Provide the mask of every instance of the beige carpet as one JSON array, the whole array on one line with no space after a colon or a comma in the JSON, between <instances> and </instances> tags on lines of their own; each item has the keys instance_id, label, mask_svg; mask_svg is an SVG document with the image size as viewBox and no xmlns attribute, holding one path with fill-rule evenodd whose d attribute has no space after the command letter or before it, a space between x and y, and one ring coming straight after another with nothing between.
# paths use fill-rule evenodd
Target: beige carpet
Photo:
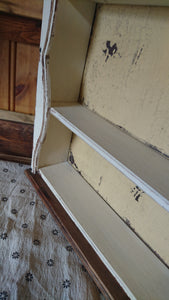
<instances>
[{"instance_id":1,"label":"beige carpet","mask_svg":"<svg viewBox=\"0 0 169 300\"><path fill-rule=\"evenodd\" d=\"M60 300L64 299L79 300L98 300L103 299L103 297L81 263L68 242L65 238L36 193L33 187L24 174L24 170L30 166L27 166L15 163L0 161L0 300L27 300L35 299L42 300Z\"/></svg>"}]
</instances>

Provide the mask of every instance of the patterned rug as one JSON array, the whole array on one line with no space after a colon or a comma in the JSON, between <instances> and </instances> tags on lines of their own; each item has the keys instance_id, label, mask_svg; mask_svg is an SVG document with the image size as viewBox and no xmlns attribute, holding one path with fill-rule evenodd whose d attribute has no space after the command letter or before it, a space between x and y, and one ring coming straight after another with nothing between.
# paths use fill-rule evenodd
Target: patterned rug
<instances>
[{"instance_id":1,"label":"patterned rug","mask_svg":"<svg viewBox=\"0 0 169 300\"><path fill-rule=\"evenodd\" d=\"M64 299L79 300L97 300L104 299L70 245L52 218L36 193L34 188L24 174L24 170L29 167L24 165L10 162L0 161L0 300L28 300L53 300L60 300Z\"/></svg>"}]
</instances>

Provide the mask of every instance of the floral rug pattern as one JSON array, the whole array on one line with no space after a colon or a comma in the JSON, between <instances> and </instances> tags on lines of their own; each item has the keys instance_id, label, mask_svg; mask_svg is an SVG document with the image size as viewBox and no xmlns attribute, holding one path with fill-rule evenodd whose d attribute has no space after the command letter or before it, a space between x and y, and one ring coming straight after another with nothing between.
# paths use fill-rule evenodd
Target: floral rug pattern
<instances>
[{"instance_id":1,"label":"floral rug pattern","mask_svg":"<svg viewBox=\"0 0 169 300\"><path fill-rule=\"evenodd\" d=\"M29 166L5 161L0 161L0 300L53 300L70 300L99 300L104 299L71 246L64 236L35 191L34 188L24 174L24 170Z\"/></svg>"}]
</instances>

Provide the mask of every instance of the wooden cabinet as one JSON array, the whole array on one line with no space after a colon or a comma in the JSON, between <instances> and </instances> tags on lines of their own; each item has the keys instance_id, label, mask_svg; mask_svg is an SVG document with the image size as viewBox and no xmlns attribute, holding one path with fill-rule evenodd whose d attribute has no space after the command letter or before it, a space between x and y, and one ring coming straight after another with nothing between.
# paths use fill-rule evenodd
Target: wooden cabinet
<instances>
[{"instance_id":1,"label":"wooden cabinet","mask_svg":"<svg viewBox=\"0 0 169 300\"><path fill-rule=\"evenodd\" d=\"M167 230L169 223L169 180L168 115L169 111L168 100L168 77L169 64L168 58L169 40L168 32L169 18L169 7L159 7L156 0L150 3L158 6L145 6L117 5L115 1L87 1L62 0L44 2L41 42L41 54L38 72L37 95L32 163L32 172L26 172L51 212L62 227L101 290L112 299L167 299L169 292L169 276L168 235ZM125 4L133 4L134 1L121 1ZM167 0L159 5L168 5ZM140 0L136 4L146 4Z\"/></svg>"},{"instance_id":2,"label":"wooden cabinet","mask_svg":"<svg viewBox=\"0 0 169 300\"><path fill-rule=\"evenodd\" d=\"M37 79L37 73L39 57L39 50L42 10L42 0L38 0L25 2L21 0L10 1L6 0L0 2L0 58L1 62L0 91L0 158L10 160L29 163L32 153L33 131L33 117L35 110L36 89Z\"/></svg>"},{"instance_id":3,"label":"wooden cabinet","mask_svg":"<svg viewBox=\"0 0 169 300\"><path fill-rule=\"evenodd\" d=\"M35 110L36 88L37 72L39 57L39 44L40 40L41 18L42 2L39 0L33 3L31 8L30 4L19 3L19 1L15 1L15 3L4 1L0 6L0 42L1 48L0 52L1 66L0 93L0 109L29 114L34 114ZM9 10L10 14L7 13Z\"/></svg>"}]
</instances>

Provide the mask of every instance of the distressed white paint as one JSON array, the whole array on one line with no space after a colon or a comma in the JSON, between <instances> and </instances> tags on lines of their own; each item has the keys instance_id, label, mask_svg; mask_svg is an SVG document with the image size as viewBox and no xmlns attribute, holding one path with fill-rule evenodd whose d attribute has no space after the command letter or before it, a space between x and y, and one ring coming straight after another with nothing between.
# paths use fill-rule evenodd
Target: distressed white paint
<instances>
[{"instance_id":1,"label":"distressed white paint","mask_svg":"<svg viewBox=\"0 0 169 300\"><path fill-rule=\"evenodd\" d=\"M38 167L40 168L46 166L54 164L59 162L63 162L67 160L69 147L71 139L72 134L70 130L61 123L55 118L51 116L48 121L48 124L47 131L43 145L40 152L39 163Z\"/></svg>"},{"instance_id":2,"label":"distressed white paint","mask_svg":"<svg viewBox=\"0 0 169 300\"><path fill-rule=\"evenodd\" d=\"M137 233L169 264L169 256L167 252L168 238L167 231L169 214L145 194L140 196L142 201L136 202L133 198L133 191L134 187L130 181L84 142L75 135L71 147L76 166L84 177L89 181L89 186L78 173L66 163L71 137L71 129L75 131L74 126L75 116L70 126L68 120L70 115L66 116L65 126L51 116L50 122L48 112L50 105L54 106L61 102L74 102L78 100L79 92L94 10L91 1L67 0L59 0L55 11L55 1L46 2L47 7L44 11L41 42L42 48L38 76L36 113L34 137L34 148L32 162L33 172L38 167L47 166L39 170L41 174L59 200L91 244L129 295L133 298L142 299L167 299L168 293L169 271L158 259L114 213L112 209L104 201L90 186L91 184L119 214L124 220L128 219ZM99 6L82 85L81 97L90 110L94 110L108 120L122 126L138 139L153 144L165 153L169 153L168 117L169 107L168 97L169 93L168 81L168 47L169 43L168 28L169 17L168 8L103 5ZM105 53L106 41L110 41L110 45L117 44L118 52L106 59ZM98 137L98 134L91 123L86 126ZM51 76L51 87L48 81ZM141 159L140 164L146 163ZM76 119L81 123L80 117ZM90 139L95 140L95 135Z\"/></svg>"},{"instance_id":3,"label":"distressed white paint","mask_svg":"<svg viewBox=\"0 0 169 300\"><path fill-rule=\"evenodd\" d=\"M93 190L73 168L67 162L47 167L41 169L40 173L62 205L82 232L101 258L131 299L150 299L154 300L167 299L169 292L169 271L158 259L140 240L110 208Z\"/></svg>"},{"instance_id":4,"label":"distressed white paint","mask_svg":"<svg viewBox=\"0 0 169 300\"><path fill-rule=\"evenodd\" d=\"M137 188L135 184L127 178L117 169L101 156L81 139L78 136L74 135L71 145L71 152L74 158L74 163L73 165L86 181L93 187L96 192L100 194L103 199L121 216L124 221L130 224L130 225L149 246L160 255L163 260L169 265L169 250L168 252L169 238L168 232L169 224L169 213L160 206L150 197L145 193Z\"/></svg>"},{"instance_id":5,"label":"distressed white paint","mask_svg":"<svg viewBox=\"0 0 169 300\"><path fill-rule=\"evenodd\" d=\"M31 164L33 172L37 171L41 146L45 138L46 131L47 125L48 110L50 103L50 93L49 74L47 68L47 54L51 37L56 5L56 0L50 0L48 1L44 1L43 12L43 18L41 34L40 49L40 58L38 68L37 86L36 103L35 115L34 134L33 143L32 160Z\"/></svg>"},{"instance_id":6,"label":"distressed white paint","mask_svg":"<svg viewBox=\"0 0 169 300\"><path fill-rule=\"evenodd\" d=\"M48 120L48 109L51 104L51 96L53 105L57 101L77 101L80 89L81 82L86 56L92 23L95 8L95 4L89 1L77 0L51 0L49 1L44 1L43 17L41 37L40 47L41 51L38 73L36 109L35 118L34 141L32 160L32 169L34 173L37 169L41 146L45 138ZM47 163L44 160L44 165ZM42 159L41 160L41 164L43 164Z\"/></svg>"},{"instance_id":7,"label":"distressed white paint","mask_svg":"<svg viewBox=\"0 0 169 300\"><path fill-rule=\"evenodd\" d=\"M121 126L138 139L156 146L160 151L169 155L169 83L168 79L169 61L168 55L169 51L169 8L157 7L147 7L103 5L98 10L93 34L86 65L81 97L89 108L114 123ZM106 41L110 41L111 46L116 45L118 49L114 55L107 58L108 50L106 54L102 51L106 49Z\"/></svg>"},{"instance_id":8,"label":"distressed white paint","mask_svg":"<svg viewBox=\"0 0 169 300\"><path fill-rule=\"evenodd\" d=\"M169 103L168 99L169 91L168 79L169 61L168 57L169 41L168 43L169 13L168 8L151 7L133 7L108 5L99 7L94 27L93 37L90 46L85 72L81 97L84 101L88 108L95 111L105 118L112 122L122 126L139 139L157 146L160 150L168 154L169 144ZM123 219L130 223L135 230L164 260L169 265L169 254L168 249L169 239L167 229L169 225L169 215L149 197L141 192L141 196L138 202L134 199L134 192L130 192L136 187L131 182L80 139L75 135L71 147L75 162L82 175L118 213ZM111 40L111 46L115 41L118 47L118 51L121 56L109 57L107 61L104 52L107 40ZM144 43L147 52L142 51L138 60L137 50L141 48ZM145 165L150 162L143 159L142 164ZM129 72L134 61L134 69ZM166 180L162 173L161 180ZM147 91L145 94L145 87Z\"/></svg>"},{"instance_id":9,"label":"distressed white paint","mask_svg":"<svg viewBox=\"0 0 169 300\"><path fill-rule=\"evenodd\" d=\"M51 108L51 113L59 120L90 145L94 149L130 179L169 212L169 160L163 157L142 143L133 138L94 113L80 105L68 106Z\"/></svg>"},{"instance_id":10,"label":"distressed white paint","mask_svg":"<svg viewBox=\"0 0 169 300\"><path fill-rule=\"evenodd\" d=\"M72 1L64 0L58 2L57 9L55 19L54 32L54 36L51 44L51 48L49 52L50 59L49 60L49 69L51 81L51 96L52 106L56 105L56 102L77 102L78 100L82 77L89 40L94 11L95 7L94 3L88 1L70 0Z\"/></svg>"}]
</instances>

